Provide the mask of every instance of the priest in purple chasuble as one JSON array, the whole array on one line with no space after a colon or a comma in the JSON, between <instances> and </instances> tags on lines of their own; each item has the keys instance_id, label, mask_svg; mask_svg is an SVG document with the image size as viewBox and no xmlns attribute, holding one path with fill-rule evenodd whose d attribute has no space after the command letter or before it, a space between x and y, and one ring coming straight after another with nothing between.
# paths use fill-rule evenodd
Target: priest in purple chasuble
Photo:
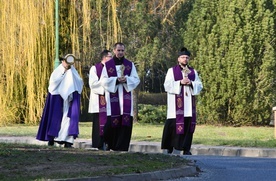
<instances>
[{"instance_id":1,"label":"priest in purple chasuble","mask_svg":"<svg viewBox=\"0 0 276 181\"><path fill-rule=\"evenodd\" d=\"M108 148L115 151L128 151L131 138L133 122L133 90L137 87L140 82L134 63L128 60L124 57L125 51L125 45L122 43L116 43L113 49L114 55L112 59L105 63L105 67L102 71L101 80L101 84L105 90L105 94L107 102L107 122L104 128L104 139L107 144Z\"/></svg>"},{"instance_id":2,"label":"priest in purple chasuble","mask_svg":"<svg viewBox=\"0 0 276 181\"><path fill-rule=\"evenodd\" d=\"M103 50L101 53L101 61L90 68L89 76L90 96L89 103L88 112L92 114L92 148L94 148L102 150L104 149L103 130L107 119L106 108L105 91L103 87L101 86L100 81L101 74L105 63L112 58L112 53L108 50Z\"/></svg>"},{"instance_id":3,"label":"priest in purple chasuble","mask_svg":"<svg viewBox=\"0 0 276 181\"><path fill-rule=\"evenodd\" d=\"M79 124L80 108L80 95L82 91L83 85L83 81L74 66L65 61L65 57L61 58L60 57L61 63L52 73L50 77L49 85L48 89L48 93L41 120L36 138L37 139L43 141L48 141L48 145L51 146L56 142L60 144L64 144L64 147L72 147L74 140L78 137L79 131L78 122Z\"/></svg>"},{"instance_id":4,"label":"priest in purple chasuble","mask_svg":"<svg viewBox=\"0 0 276 181\"><path fill-rule=\"evenodd\" d=\"M174 149L183 151L183 154L187 155L191 155L190 151L194 132L196 124L196 107L195 96L199 94L203 87L202 83L198 75L197 71L188 65L189 60L190 56L190 53L184 46L180 51L178 55L178 65L175 66L168 69L165 79L164 86L165 90L167 93L167 119L164 126L162 139L161 146L162 149L167 149L168 153L172 153Z\"/></svg>"}]
</instances>

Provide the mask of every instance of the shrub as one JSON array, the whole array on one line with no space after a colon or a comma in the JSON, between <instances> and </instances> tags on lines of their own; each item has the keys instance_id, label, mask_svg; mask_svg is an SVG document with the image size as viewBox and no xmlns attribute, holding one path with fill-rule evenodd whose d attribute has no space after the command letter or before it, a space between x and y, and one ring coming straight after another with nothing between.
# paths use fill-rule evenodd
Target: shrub
<instances>
[{"instance_id":1,"label":"shrub","mask_svg":"<svg viewBox=\"0 0 276 181\"><path fill-rule=\"evenodd\" d=\"M144 104L138 104L138 122L143 123L155 123L161 124L159 123L164 123L166 119L166 105L152 106L154 105Z\"/></svg>"}]
</instances>

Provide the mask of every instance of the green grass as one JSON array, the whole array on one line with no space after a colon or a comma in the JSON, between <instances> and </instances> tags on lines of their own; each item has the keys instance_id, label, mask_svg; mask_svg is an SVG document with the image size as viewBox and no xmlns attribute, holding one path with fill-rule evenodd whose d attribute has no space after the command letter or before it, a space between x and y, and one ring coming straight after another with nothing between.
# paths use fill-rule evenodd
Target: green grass
<instances>
[{"instance_id":1,"label":"green grass","mask_svg":"<svg viewBox=\"0 0 276 181\"><path fill-rule=\"evenodd\" d=\"M229 127L217 126L197 125L196 130L194 134L193 144L198 144L218 146L230 146L253 147L259 147L276 148L276 141L274 137L274 127ZM160 142L162 137L163 125L143 124L135 123L133 127L132 137L131 141L147 141ZM0 127L0 136L31 136L35 137L39 126L13 125L12 126ZM86 139L91 139L92 122L81 122L80 125L80 133L79 138Z\"/></svg>"},{"instance_id":2,"label":"green grass","mask_svg":"<svg viewBox=\"0 0 276 181\"><path fill-rule=\"evenodd\" d=\"M95 151L80 149L70 149L55 147L40 146L34 145L14 144L0 143L0 169L1 167L0 178L1 181L17 181L59 179L72 178L79 178L101 176L136 173L142 173L173 168L180 168L191 162L178 156L170 156L163 154L151 154L120 152L115 152Z\"/></svg>"}]
</instances>

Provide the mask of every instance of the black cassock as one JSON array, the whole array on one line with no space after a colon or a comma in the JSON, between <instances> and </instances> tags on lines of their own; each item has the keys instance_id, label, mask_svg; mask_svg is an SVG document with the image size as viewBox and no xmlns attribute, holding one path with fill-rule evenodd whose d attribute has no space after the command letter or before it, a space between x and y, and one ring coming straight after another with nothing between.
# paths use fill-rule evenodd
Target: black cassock
<instances>
[{"instance_id":1,"label":"black cassock","mask_svg":"<svg viewBox=\"0 0 276 181\"><path fill-rule=\"evenodd\" d=\"M130 126L124 126L120 124L121 125L117 127L113 127L111 121L111 116L107 116L107 121L104 128L104 140L106 144L107 144L109 149L111 149L115 151L128 151L129 148L132 131L133 123L133 118L131 115L130 120Z\"/></svg>"},{"instance_id":2,"label":"black cassock","mask_svg":"<svg viewBox=\"0 0 276 181\"><path fill-rule=\"evenodd\" d=\"M168 150L173 148L177 150L190 151L191 146L193 137L193 133L192 133L188 130L190 130L191 121L192 121L191 117L185 117L184 122L184 134L176 134L176 119L168 119L166 120L163 132L162 140L161 145L161 149L168 149Z\"/></svg>"}]
</instances>

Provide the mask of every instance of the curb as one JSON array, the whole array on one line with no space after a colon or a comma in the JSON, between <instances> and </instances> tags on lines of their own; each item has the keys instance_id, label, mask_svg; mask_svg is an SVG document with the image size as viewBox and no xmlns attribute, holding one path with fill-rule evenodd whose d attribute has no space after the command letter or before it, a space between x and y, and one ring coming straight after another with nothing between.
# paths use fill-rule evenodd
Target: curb
<instances>
[{"instance_id":1,"label":"curb","mask_svg":"<svg viewBox=\"0 0 276 181\"><path fill-rule=\"evenodd\" d=\"M191 152L195 155L206 155L227 156L250 157L259 157L272 158L276 158L276 148L270 148L238 147L216 146L194 145L192 145ZM159 142L130 142L129 152L133 152L154 153L166 153L166 150L162 150ZM47 142L44 142L36 140L35 137L0 137L0 142L13 143L21 143L30 144L43 145L47 145ZM91 140L85 139L76 139L74 145L75 148L91 148ZM173 154L180 154L183 152L174 149Z\"/></svg>"}]
</instances>

